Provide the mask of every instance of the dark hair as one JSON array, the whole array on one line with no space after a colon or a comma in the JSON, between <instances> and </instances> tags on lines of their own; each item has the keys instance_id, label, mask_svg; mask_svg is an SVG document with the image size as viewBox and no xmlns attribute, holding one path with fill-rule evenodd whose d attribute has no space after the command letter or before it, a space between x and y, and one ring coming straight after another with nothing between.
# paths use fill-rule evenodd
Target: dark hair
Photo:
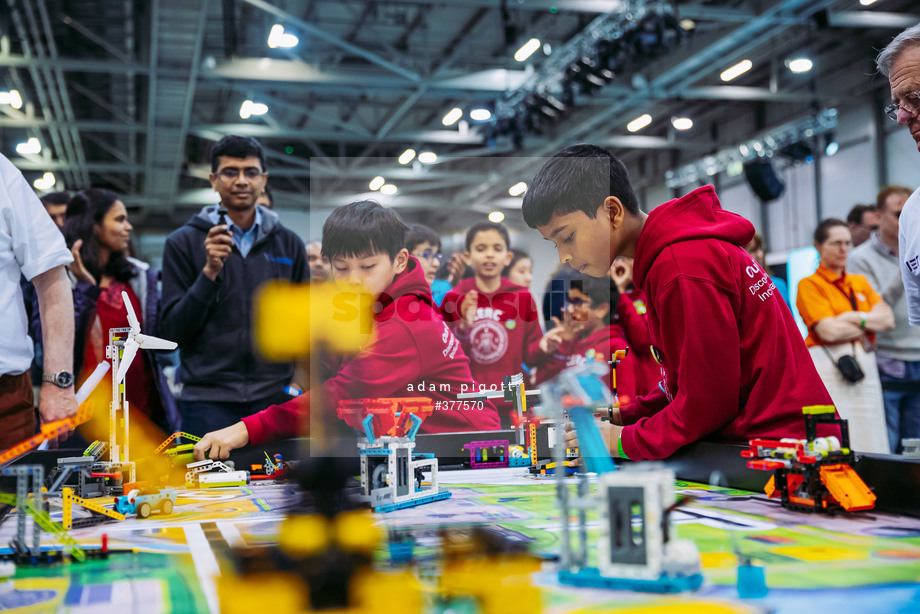
<instances>
[{"instance_id":1,"label":"dark hair","mask_svg":"<svg viewBox=\"0 0 920 614\"><path fill-rule=\"evenodd\" d=\"M859 225L862 224L862 220L865 213L875 211L874 205L862 204L858 204L851 209L847 216L847 223Z\"/></svg>"},{"instance_id":2,"label":"dark hair","mask_svg":"<svg viewBox=\"0 0 920 614\"><path fill-rule=\"evenodd\" d=\"M620 294L615 282L608 276L597 278L577 273L571 278L569 288L578 290L587 295L591 301L591 307L596 308L604 304L609 304L610 308L608 315L608 323L614 319L617 310L620 298Z\"/></svg>"},{"instance_id":3,"label":"dark hair","mask_svg":"<svg viewBox=\"0 0 920 614\"><path fill-rule=\"evenodd\" d=\"M522 207L525 222L532 228L546 225L554 215L563 215L577 211L581 211L591 218L595 218L598 210L608 196L616 196L628 212L635 215L639 213L639 207L625 167L609 150L593 145L582 144L563 149L546 162L534 178L525 195Z\"/></svg>"},{"instance_id":4,"label":"dark hair","mask_svg":"<svg viewBox=\"0 0 920 614\"><path fill-rule=\"evenodd\" d=\"M411 252L419 245L426 242L437 247L439 252L441 249L441 241L439 235L431 228L422 224L413 224L408 227L405 241L407 249Z\"/></svg>"},{"instance_id":5,"label":"dark hair","mask_svg":"<svg viewBox=\"0 0 920 614\"><path fill-rule=\"evenodd\" d=\"M126 251L112 252L104 268L100 262L100 245L94 226L101 225L105 216L119 198L117 194L109 190L97 188L90 188L77 192L70 200L67 207L63 232L67 245L71 246L79 239L83 240L80 252L84 267L100 283L102 275L108 275L118 281L125 283L137 275L137 270L126 258Z\"/></svg>"},{"instance_id":6,"label":"dark hair","mask_svg":"<svg viewBox=\"0 0 920 614\"><path fill-rule=\"evenodd\" d=\"M43 195L40 199L43 205L65 205L69 203L71 196L65 192L53 192Z\"/></svg>"},{"instance_id":7,"label":"dark hair","mask_svg":"<svg viewBox=\"0 0 920 614\"><path fill-rule=\"evenodd\" d=\"M269 202L268 208L273 210L274 206L274 201L271 189L267 184L263 190L264 195L266 196Z\"/></svg>"},{"instance_id":8,"label":"dark hair","mask_svg":"<svg viewBox=\"0 0 920 614\"><path fill-rule=\"evenodd\" d=\"M476 235L481 232L485 232L491 230L498 232L502 237L506 246L510 251L510 238L507 230L502 224L491 222L482 222L476 224L469 229L467 233L465 242L466 250L469 251Z\"/></svg>"},{"instance_id":9,"label":"dark hair","mask_svg":"<svg viewBox=\"0 0 920 614\"><path fill-rule=\"evenodd\" d=\"M899 185L889 185L882 189L877 196L875 210L880 212L886 208L886 202L891 195L898 194L902 194L909 197L913 192L910 188Z\"/></svg>"},{"instance_id":10,"label":"dark hair","mask_svg":"<svg viewBox=\"0 0 920 614\"><path fill-rule=\"evenodd\" d=\"M525 259L532 260L531 256L526 251L515 248L510 250L512 254L512 259L508 266L503 269L502 274L503 277L507 277L511 270L515 265L519 261Z\"/></svg>"},{"instance_id":11,"label":"dark hair","mask_svg":"<svg viewBox=\"0 0 920 614\"><path fill-rule=\"evenodd\" d=\"M828 218L819 223L814 233L814 243L819 244L823 243L828 239L831 228L839 226L846 228L849 232L848 224L842 220L835 218Z\"/></svg>"},{"instance_id":12,"label":"dark hair","mask_svg":"<svg viewBox=\"0 0 920 614\"><path fill-rule=\"evenodd\" d=\"M323 258L330 259L342 257L366 256L386 251L392 261L405 246L408 227L394 210L371 200L353 202L335 209L323 224L321 254Z\"/></svg>"},{"instance_id":13,"label":"dark hair","mask_svg":"<svg viewBox=\"0 0 920 614\"><path fill-rule=\"evenodd\" d=\"M234 135L229 135L224 137L212 147L210 155L211 168L212 172L216 172L218 168L219 158L223 156L242 159L253 155L259 159L263 173L268 171L261 145L254 138Z\"/></svg>"}]
</instances>

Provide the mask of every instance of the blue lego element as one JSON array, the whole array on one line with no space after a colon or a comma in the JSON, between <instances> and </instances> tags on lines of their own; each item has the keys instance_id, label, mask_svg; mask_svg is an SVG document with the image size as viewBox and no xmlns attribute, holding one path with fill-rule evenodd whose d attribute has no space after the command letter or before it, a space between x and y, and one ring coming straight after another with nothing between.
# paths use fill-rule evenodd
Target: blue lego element
<instances>
[{"instance_id":1,"label":"blue lego element","mask_svg":"<svg viewBox=\"0 0 920 614\"><path fill-rule=\"evenodd\" d=\"M372 444L375 442L375 439L372 426L373 418L374 418L373 414L368 414L362 422L366 437L369 443Z\"/></svg>"},{"instance_id":2,"label":"blue lego element","mask_svg":"<svg viewBox=\"0 0 920 614\"><path fill-rule=\"evenodd\" d=\"M407 436L410 441L414 441L414 439L419 429L422 424L423 420L413 413L414 414L410 414L410 420L412 421L413 425L407 434Z\"/></svg>"},{"instance_id":3,"label":"blue lego element","mask_svg":"<svg viewBox=\"0 0 920 614\"><path fill-rule=\"evenodd\" d=\"M414 540L409 539L405 541L399 542L390 541L388 544L391 562L398 564L404 564L409 562L412 558L414 546Z\"/></svg>"},{"instance_id":4,"label":"blue lego element","mask_svg":"<svg viewBox=\"0 0 920 614\"><path fill-rule=\"evenodd\" d=\"M426 496L411 500L377 507L374 511L380 513L385 513L416 506L432 502L449 498L453 494L449 491L442 491L435 494Z\"/></svg>"},{"instance_id":5,"label":"blue lego element","mask_svg":"<svg viewBox=\"0 0 920 614\"><path fill-rule=\"evenodd\" d=\"M394 452L388 448L372 448L370 449L358 449L358 455L379 456L388 456Z\"/></svg>"},{"instance_id":6,"label":"blue lego element","mask_svg":"<svg viewBox=\"0 0 920 614\"><path fill-rule=\"evenodd\" d=\"M588 399L594 402L603 402L605 398L604 393L604 386L600 379L594 374L592 373L588 375L577 376L577 380L582 389L588 397Z\"/></svg>"},{"instance_id":7,"label":"blue lego element","mask_svg":"<svg viewBox=\"0 0 920 614\"><path fill-rule=\"evenodd\" d=\"M750 560L739 565L737 572L737 588L740 598L744 599L753 598L753 599L766 597L768 590L765 578L765 571L764 567L751 564Z\"/></svg>"},{"instance_id":8,"label":"blue lego element","mask_svg":"<svg viewBox=\"0 0 920 614\"><path fill-rule=\"evenodd\" d=\"M519 458L513 457L509 458L509 467L530 467L531 465L530 459L529 455Z\"/></svg>"},{"instance_id":9,"label":"blue lego element","mask_svg":"<svg viewBox=\"0 0 920 614\"><path fill-rule=\"evenodd\" d=\"M602 439L591 412L584 406L575 406L570 408L569 413L577 434L580 451L584 459L586 471L600 474L615 471L616 467ZM601 383L594 377L594 382Z\"/></svg>"},{"instance_id":10,"label":"blue lego element","mask_svg":"<svg viewBox=\"0 0 920 614\"><path fill-rule=\"evenodd\" d=\"M433 453L413 453L413 458L416 459L422 458L427 459L431 459L435 458L435 454Z\"/></svg>"},{"instance_id":11,"label":"blue lego element","mask_svg":"<svg viewBox=\"0 0 920 614\"><path fill-rule=\"evenodd\" d=\"M703 579L702 574L694 574L687 576L671 576L663 575L655 580L622 578L613 578L602 576L598 568L594 567L587 567L576 571L564 570L559 572L559 583L580 587L597 588L616 590L629 590L653 593L675 593L698 589L702 585Z\"/></svg>"}]
</instances>

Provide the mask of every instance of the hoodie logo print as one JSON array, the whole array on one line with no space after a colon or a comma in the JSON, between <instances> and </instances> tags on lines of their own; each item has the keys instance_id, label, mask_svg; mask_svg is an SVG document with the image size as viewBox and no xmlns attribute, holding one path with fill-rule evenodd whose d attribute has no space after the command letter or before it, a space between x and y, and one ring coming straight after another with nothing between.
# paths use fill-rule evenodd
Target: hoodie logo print
<instances>
[{"instance_id":1,"label":"hoodie logo print","mask_svg":"<svg viewBox=\"0 0 920 614\"><path fill-rule=\"evenodd\" d=\"M471 357L473 361L482 364L492 364L500 360L504 355L509 345L509 338L507 330L497 322L485 319L477 321L473 326L470 333Z\"/></svg>"}]
</instances>

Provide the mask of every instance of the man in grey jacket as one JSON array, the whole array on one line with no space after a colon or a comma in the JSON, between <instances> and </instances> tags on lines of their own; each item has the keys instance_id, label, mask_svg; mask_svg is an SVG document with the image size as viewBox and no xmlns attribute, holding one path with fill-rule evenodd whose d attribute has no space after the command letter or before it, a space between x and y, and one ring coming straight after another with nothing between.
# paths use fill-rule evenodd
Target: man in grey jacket
<instances>
[{"instance_id":1,"label":"man in grey jacket","mask_svg":"<svg viewBox=\"0 0 920 614\"><path fill-rule=\"evenodd\" d=\"M879 192L876 205L880 218L879 231L873 232L868 241L852 251L846 268L849 272L865 276L873 288L892 308L895 318L895 328L876 333L877 361L883 393L891 452L899 453L901 438L920 437L920 327L911 327L908 321L907 301L900 275L898 237L900 213L912 191L904 186L888 186Z\"/></svg>"}]
</instances>

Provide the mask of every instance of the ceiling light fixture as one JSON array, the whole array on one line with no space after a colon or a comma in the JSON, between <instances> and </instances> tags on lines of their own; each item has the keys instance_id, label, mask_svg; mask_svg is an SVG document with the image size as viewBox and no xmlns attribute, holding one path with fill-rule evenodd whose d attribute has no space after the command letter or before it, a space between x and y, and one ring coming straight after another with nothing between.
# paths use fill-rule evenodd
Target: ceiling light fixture
<instances>
[{"instance_id":1,"label":"ceiling light fixture","mask_svg":"<svg viewBox=\"0 0 920 614\"><path fill-rule=\"evenodd\" d=\"M527 189L527 184L522 181L510 187L508 191L511 196L518 196L523 194Z\"/></svg>"},{"instance_id":2,"label":"ceiling light fixture","mask_svg":"<svg viewBox=\"0 0 920 614\"><path fill-rule=\"evenodd\" d=\"M416 151L410 148L404 151L398 158L398 162L403 165L407 164L413 160L416 155Z\"/></svg>"},{"instance_id":3,"label":"ceiling light fixture","mask_svg":"<svg viewBox=\"0 0 920 614\"><path fill-rule=\"evenodd\" d=\"M792 73L802 73L810 71L813 67L813 63L811 59L804 57L797 58L786 60L786 65Z\"/></svg>"},{"instance_id":4,"label":"ceiling light fixture","mask_svg":"<svg viewBox=\"0 0 920 614\"><path fill-rule=\"evenodd\" d=\"M41 152L42 147L38 139L34 137L28 139L28 141L17 144L16 148L16 152L21 155L37 154Z\"/></svg>"},{"instance_id":5,"label":"ceiling light fixture","mask_svg":"<svg viewBox=\"0 0 920 614\"><path fill-rule=\"evenodd\" d=\"M387 195L395 195L398 191L396 186L392 184L385 184L380 187L380 192Z\"/></svg>"},{"instance_id":6,"label":"ceiling light fixture","mask_svg":"<svg viewBox=\"0 0 920 614\"><path fill-rule=\"evenodd\" d=\"M272 25L268 39L268 46L271 48L291 48L296 46L300 43L298 37L290 33L285 33L283 26L279 24Z\"/></svg>"},{"instance_id":7,"label":"ceiling light fixture","mask_svg":"<svg viewBox=\"0 0 920 614\"><path fill-rule=\"evenodd\" d=\"M34 187L39 190L49 190L55 185L56 181L54 174L50 172L45 172L43 177L34 181L33 184Z\"/></svg>"},{"instance_id":8,"label":"ceiling light fixture","mask_svg":"<svg viewBox=\"0 0 920 614\"><path fill-rule=\"evenodd\" d=\"M727 82L732 80L751 69L753 65L751 61L746 59L720 73L721 80Z\"/></svg>"},{"instance_id":9,"label":"ceiling light fixture","mask_svg":"<svg viewBox=\"0 0 920 614\"><path fill-rule=\"evenodd\" d=\"M13 89L7 92L0 92L0 104L8 104L15 109L20 109L22 105L22 99L18 90Z\"/></svg>"},{"instance_id":10,"label":"ceiling light fixture","mask_svg":"<svg viewBox=\"0 0 920 614\"><path fill-rule=\"evenodd\" d=\"M490 110L485 108L476 108L470 111L470 116L472 120L479 121L485 121L490 120L492 115Z\"/></svg>"},{"instance_id":11,"label":"ceiling light fixture","mask_svg":"<svg viewBox=\"0 0 920 614\"><path fill-rule=\"evenodd\" d=\"M691 118L685 117L674 117L671 121L672 125L676 130L680 130L682 131L691 129L693 126L693 122Z\"/></svg>"},{"instance_id":12,"label":"ceiling light fixture","mask_svg":"<svg viewBox=\"0 0 920 614\"><path fill-rule=\"evenodd\" d=\"M535 51L541 47L541 43L539 39L531 38L515 52L514 59L519 62L523 62L529 58Z\"/></svg>"},{"instance_id":13,"label":"ceiling light fixture","mask_svg":"<svg viewBox=\"0 0 920 614\"><path fill-rule=\"evenodd\" d=\"M461 109L457 107L453 107L442 119L442 124L445 126L450 126L454 124L462 117L463 113Z\"/></svg>"},{"instance_id":14,"label":"ceiling light fixture","mask_svg":"<svg viewBox=\"0 0 920 614\"><path fill-rule=\"evenodd\" d=\"M488 216L488 221L495 223L501 223L505 217L503 212L499 211L492 211Z\"/></svg>"},{"instance_id":15,"label":"ceiling light fixture","mask_svg":"<svg viewBox=\"0 0 920 614\"><path fill-rule=\"evenodd\" d=\"M260 103L256 103L251 100L245 100L241 105L239 113L242 119L247 119L252 116L258 116L265 115L268 111L267 105Z\"/></svg>"},{"instance_id":16,"label":"ceiling light fixture","mask_svg":"<svg viewBox=\"0 0 920 614\"><path fill-rule=\"evenodd\" d=\"M627 130L630 132L635 132L640 130L644 128L649 125L652 121L652 117L648 114L644 114L633 120L627 124Z\"/></svg>"},{"instance_id":17,"label":"ceiling light fixture","mask_svg":"<svg viewBox=\"0 0 920 614\"><path fill-rule=\"evenodd\" d=\"M369 186L370 190L375 191L379 190L385 183L385 179L381 176L377 176L370 182Z\"/></svg>"},{"instance_id":18,"label":"ceiling light fixture","mask_svg":"<svg viewBox=\"0 0 920 614\"><path fill-rule=\"evenodd\" d=\"M438 157L434 152L428 151L419 153L418 158L419 162L426 164L432 164L437 161Z\"/></svg>"}]
</instances>

